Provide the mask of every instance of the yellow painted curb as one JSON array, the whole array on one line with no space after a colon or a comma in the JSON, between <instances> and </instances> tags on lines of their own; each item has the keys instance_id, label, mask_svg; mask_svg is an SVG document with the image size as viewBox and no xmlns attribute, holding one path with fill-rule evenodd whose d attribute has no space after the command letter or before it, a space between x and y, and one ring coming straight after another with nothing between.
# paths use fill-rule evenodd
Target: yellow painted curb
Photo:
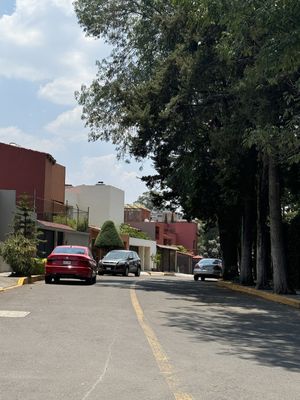
<instances>
[{"instance_id":1,"label":"yellow painted curb","mask_svg":"<svg viewBox=\"0 0 300 400\"><path fill-rule=\"evenodd\" d=\"M22 278L19 278L17 286L21 286L25 284L26 283L28 282L24 282L28 279L25 277Z\"/></svg>"},{"instance_id":2,"label":"yellow painted curb","mask_svg":"<svg viewBox=\"0 0 300 400\"><path fill-rule=\"evenodd\" d=\"M218 281L217 284L222 287L237 291L248 294L256 296L264 299L283 304L291 306L295 308L300 309L300 298L299 300L286 297L283 295L279 295L258 290L253 288L247 287L230 282Z\"/></svg>"},{"instance_id":3,"label":"yellow painted curb","mask_svg":"<svg viewBox=\"0 0 300 400\"><path fill-rule=\"evenodd\" d=\"M157 271L149 271L149 273L148 271L149 275L156 276L154 275L158 276L162 276L165 274L163 272Z\"/></svg>"},{"instance_id":4,"label":"yellow painted curb","mask_svg":"<svg viewBox=\"0 0 300 400\"><path fill-rule=\"evenodd\" d=\"M18 283L15 285L4 288L0 288L0 291L5 291L20 287L20 286L24 286L22 285L33 283L37 281L42 280L44 279L44 275L36 275L34 276L29 277L31 278L25 277L23 277L18 279Z\"/></svg>"},{"instance_id":5,"label":"yellow painted curb","mask_svg":"<svg viewBox=\"0 0 300 400\"><path fill-rule=\"evenodd\" d=\"M156 276L175 276L175 272L171 272L155 271L149 271L149 273L148 271L149 275Z\"/></svg>"}]
</instances>

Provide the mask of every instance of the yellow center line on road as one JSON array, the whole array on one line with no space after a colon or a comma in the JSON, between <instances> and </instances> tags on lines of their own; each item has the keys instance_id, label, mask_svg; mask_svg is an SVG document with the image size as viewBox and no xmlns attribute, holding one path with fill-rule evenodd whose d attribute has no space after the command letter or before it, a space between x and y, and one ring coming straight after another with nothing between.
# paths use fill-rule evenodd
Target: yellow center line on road
<instances>
[{"instance_id":1,"label":"yellow center line on road","mask_svg":"<svg viewBox=\"0 0 300 400\"><path fill-rule=\"evenodd\" d=\"M135 289L135 285L133 285L130 290L131 299L133 307L135 311L140 325L144 332L152 351L159 368L165 379L171 391L174 396L175 400L194 400L190 394L184 393L178 390L179 383L177 380L173 371L173 368L168 359L167 355L160 344L154 332L147 322L144 315L143 311L138 301Z\"/></svg>"}]
</instances>

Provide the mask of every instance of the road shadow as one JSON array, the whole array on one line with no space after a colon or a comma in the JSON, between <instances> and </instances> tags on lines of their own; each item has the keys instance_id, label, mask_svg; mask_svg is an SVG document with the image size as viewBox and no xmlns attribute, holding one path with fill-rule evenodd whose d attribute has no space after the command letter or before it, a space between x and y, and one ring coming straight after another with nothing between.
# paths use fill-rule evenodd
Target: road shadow
<instances>
[{"instance_id":1,"label":"road shadow","mask_svg":"<svg viewBox=\"0 0 300 400\"><path fill-rule=\"evenodd\" d=\"M264 366L280 367L296 372L300 372L300 312L287 306L271 302L259 298L218 287L214 281L196 282L189 280L180 280L176 278L153 278L149 279L130 277L107 277L97 281L97 287L116 287L120 290L124 289L128 290L132 284L136 282L136 292L159 292L163 294L163 298L168 301L165 309L157 310L163 317L166 326L187 331L190 338L196 345L199 341L216 342L224 346L222 354L235 355L242 359L250 359Z\"/></svg>"}]
</instances>

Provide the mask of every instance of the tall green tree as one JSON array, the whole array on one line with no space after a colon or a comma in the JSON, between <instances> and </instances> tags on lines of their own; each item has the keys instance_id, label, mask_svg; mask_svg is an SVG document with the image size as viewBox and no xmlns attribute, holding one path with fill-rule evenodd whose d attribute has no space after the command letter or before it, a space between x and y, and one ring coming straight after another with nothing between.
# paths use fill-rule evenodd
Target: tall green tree
<instances>
[{"instance_id":1,"label":"tall green tree","mask_svg":"<svg viewBox=\"0 0 300 400\"><path fill-rule=\"evenodd\" d=\"M300 40L300 28L299 24L300 10L298 1L264 1L250 0L242 4L236 0L225 2L231 15L228 13L224 16L227 29L222 45L225 49L224 53L236 65L239 60L243 60L243 75L237 84L236 89L244 106L249 110L246 114L251 125L247 133L246 142L256 147L262 161L262 175L267 169L269 186L269 205L271 252L274 288L276 293L284 293L291 292L287 278L287 262L283 238L282 217L281 211L282 207L281 198L282 193L280 176L288 164L299 163L300 150L299 131L299 116L300 56L299 52ZM265 253L258 248L258 267L260 280L259 285L265 280L265 273L260 269L265 263ZM261 237L265 229L262 225L258 233L259 247L266 240ZM261 213L257 214L264 219L259 222L265 224L265 215Z\"/></svg>"},{"instance_id":2,"label":"tall green tree","mask_svg":"<svg viewBox=\"0 0 300 400\"><path fill-rule=\"evenodd\" d=\"M17 202L16 208L16 212L14 217L13 226L13 230L15 234L20 234L27 238L32 239L36 239L37 237L36 221L34 217L34 211L31 198L25 193L20 195Z\"/></svg>"},{"instance_id":3,"label":"tall green tree","mask_svg":"<svg viewBox=\"0 0 300 400\"><path fill-rule=\"evenodd\" d=\"M218 220L222 232L220 236L226 265L232 270L237 268L237 244L232 239L237 237L236 216L238 212L236 189L239 180L234 178L238 172L239 152L235 150L234 158L230 157L225 149L241 149L234 135L224 143L224 135L229 134L234 117L227 118L228 110L236 106L228 90L226 65L217 58L216 45L222 34L222 27L205 17L203 24L198 22L199 3L190 1L142 2L131 5L126 2L94 2L92 7L87 1L76 1L75 5L79 20L88 34L105 37L114 47L112 59L99 63L99 75L90 87L83 87L77 99L84 107L83 116L91 130L91 139L111 139L120 149L126 149L137 158L151 156L158 175L144 178L150 188L164 191L164 199L182 206L188 217L195 216ZM224 167L234 159L231 170ZM230 218L223 217L226 210ZM222 119L226 119L227 129L224 125ZM93 11L97 3L98 12ZM226 146L219 147L220 142Z\"/></svg>"},{"instance_id":4,"label":"tall green tree","mask_svg":"<svg viewBox=\"0 0 300 400\"><path fill-rule=\"evenodd\" d=\"M299 50L299 27L295 15L299 17L299 6L295 0L288 3L284 1L230 0L219 2L208 0L147 0L136 2L128 1L78 0L74 2L79 21L87 34L103 38L114 47L110 58L98 63L98 75L89 87L83 86L76 99L83 105L83 116L90 131L90 139L111 140L121 153L127 151L137 158L151 157L158 175L143 177L150 189L162 192L164 199L183 206L186 215L219 222L220 241L225 264L225 278L236 273L238 248L240 243L240 256L241 283L252 284L252 250L257 214L257 272L263 286L267 259L259 247L266 247L267 221L266 213L270 216L270 239L274 277L274 290L278 293L288 292L281 226L279 179L288 164L299 160ZM268 183L262 171L268 171L269 199L268 207L263 205L261 193ZM265 183L254 185L257 170ZM256 189L259 193L255 204L265 209L254 212ZM288 29L283 30L282 20ZM292 35L292 43L286 43Z\"/></svg>"}]
</instances>

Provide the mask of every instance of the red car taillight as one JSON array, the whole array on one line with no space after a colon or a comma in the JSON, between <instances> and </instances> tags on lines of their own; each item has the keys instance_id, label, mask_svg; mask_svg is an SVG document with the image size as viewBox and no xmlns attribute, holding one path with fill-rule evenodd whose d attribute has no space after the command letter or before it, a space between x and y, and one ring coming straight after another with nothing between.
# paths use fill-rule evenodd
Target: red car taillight
<instances>
[{"instance_id":1,"label":"red car taillight","mask_svg":"<svg viewBox=\"0 0 300 400\"><path fill-rule=\"evenodd\" d=\"M77 263L78 266L81 267L91 267L90 262L87 260L78 260Z\"/></svg>"}]
</instances>

